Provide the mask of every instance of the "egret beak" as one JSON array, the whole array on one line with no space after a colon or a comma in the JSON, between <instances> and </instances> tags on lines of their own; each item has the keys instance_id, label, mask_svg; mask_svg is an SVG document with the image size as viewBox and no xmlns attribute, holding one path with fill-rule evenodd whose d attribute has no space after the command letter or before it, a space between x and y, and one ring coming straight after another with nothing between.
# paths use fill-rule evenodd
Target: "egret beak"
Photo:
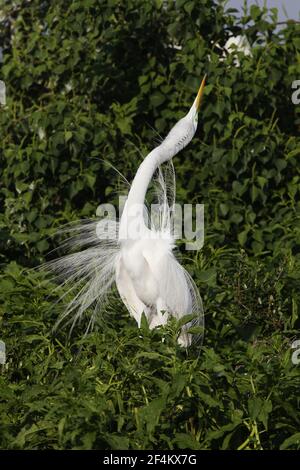
<instances>
[{"instance_id":1,"label":"egret beak","mask_svg":"<svg viewBox=\"0 0 300 470\"><path fill-rule=\"evenodd\" d=\"M199 110L201 102L204 89L206 79L206 75L205 75L202 81L196 98L195 103L197 112L199 112Z\"/></svg>"}]
</instances>

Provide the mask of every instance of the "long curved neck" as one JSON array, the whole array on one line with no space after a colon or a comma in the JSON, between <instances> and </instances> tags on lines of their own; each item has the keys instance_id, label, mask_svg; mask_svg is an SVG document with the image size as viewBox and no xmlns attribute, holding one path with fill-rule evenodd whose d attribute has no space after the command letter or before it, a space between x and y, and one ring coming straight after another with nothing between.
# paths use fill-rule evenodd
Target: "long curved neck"
<instances>
[{"instance_id":1,"label":"long curved neck","mask_svg":"<svg viewBox=\"0 0 300 470\"><path fill-rule=\"evenodd\" d=\"M155 172L160 163L160 145L148 154L140 165L134 178L127 198L126 204L128 209L135 204L145 204L145 198L148 187Z\"/></svg>"},{"instance_id":2,"label":"long curved neck","mask_svg":"<svg viewBox=\"0 0 300 470\"><path fill-rule=\"evenodd\" d=\"M139 167L131 186L123 211L120 223L120 238L132 238L125 235L132 226L136 227L138 223L140 228L148 230L144 222L144 207L146 192L153 176L158 166L165 161L173 157L172 152L166 142L164 142L159 146L157 147L149 153Z\"/></svg>"}]
</instances>

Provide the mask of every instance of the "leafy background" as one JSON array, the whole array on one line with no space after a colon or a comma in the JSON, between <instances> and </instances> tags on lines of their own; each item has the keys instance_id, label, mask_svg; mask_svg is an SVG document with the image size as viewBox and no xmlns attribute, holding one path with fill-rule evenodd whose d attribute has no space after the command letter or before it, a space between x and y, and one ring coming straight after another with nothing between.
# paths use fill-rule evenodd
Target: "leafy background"
<instances>
[{"instance_id":1,"label":"leafy background","mask_svg":"<svg viewBox=\"0 0 300 470\"><path fill-rule=\"evenodd\" d=\"M153 449L300 449L299 366L292 364L291 342L299 337L299 277L300 107L291 102L292 82L300 77L300 53L299 24L289 22L278 30L276 10L253 6L238 20L233 11L212 0L129 0L122 2L115 0L43 0L0 0L0 41L4 55L0 77L7 85L7 106L0 109L1 152L0 213L1 274L0 279L0 335L7 345L7 364L0 369L0 447L14 449ZM79 327L70 339L64 329L53 336L52 327L57 317L56 295L41 274L27 269L41 263L56 243L50 236L62 223L94 215L99 202L116 202L120 179L102 159L114 164L130 181L144 155L155 145L156 131L164 135L189 107L205 72L208 78L197 134L188 148L174 159L177 176L177 201L205 203L205 245L200 252L184 253L184 262L202 293L206 317L206 334L202 350L181 351L176 342L179 325L171 321L165 328L150 331L144 323L140 333L120 302L116 302L104 327L84 338ZM239 54L239 68L232 54L221 60L222 48L230 34L246 34L253 47L253 58Z\"/></svg>"}]
</instances>

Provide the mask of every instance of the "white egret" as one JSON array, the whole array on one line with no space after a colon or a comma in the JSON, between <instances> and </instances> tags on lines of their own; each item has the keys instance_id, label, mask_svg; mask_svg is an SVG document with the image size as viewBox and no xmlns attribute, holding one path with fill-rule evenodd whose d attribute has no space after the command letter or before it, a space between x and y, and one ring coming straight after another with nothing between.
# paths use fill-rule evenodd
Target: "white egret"
<instances>
[{"instance_id":1,"label":"white egret","mask_svg":"<svg viewBox=\"0 0 300 470\"><path fill-rule=\"evenodd\" d=\"M224 62L229 54L233 56L233 63L236 67L240 67L240 61L238 55L242 53L244 56L253 57L252 49L248 40L245 35L240 35L236 36L230 36L223 47L217 42L211 41L212 47L217 49L222 53L219 59L220 62ZM208 57L209 61L211 61L211 57L209 54Z\"/></svg>"},{"instance_id":2,"label":"white egret","mask_svg":"<svg viewBox=\"0 0 300 470\"><path fill-rule=\"evenodd\" d=\"M227 41L224 47L225 51L230 54L234 54L234 64L238 67L240 66L240 62L237 56L237 53L242 53L246 56L248 56L252 57L252 52L250 44L246 36L244 35L239 35L237 36L231 36ZM226 57L226 54L223 53L223 57Z\"/></svg>"},{"instance_id":3,"label":"white egret","mask_svg":"<svg viewBox=\"0 0 300 470\"><path fill-rule=\"evenodd\" d=\"M160 165L170 160L191 141L197 129L198 113L205 84L204 78L192 106L187 114L175 124L162 143L149 153L140 165L130 188L123 212L119 223L106 219L100 223L96 221L84 222L70 230L74 235L67 240L64 245L78 251L45 264L56 272L68 291L76 292L59 321L67 319L74 325L88 309L94 308L90 315L89 327L93 326L97 316L109 298L109 293L115 281L119 293L130 314L140 327L142 313L146 315L150 328L166 324L169 316L173 316L179 319L188 314L195 314L195 320L191 323L203 326L203 313L201 297L191 277L174 256L173 249L175 245L171 222L172 218L173 202L168 199L169 190L168 183L163 180ZM159 173L160 192L159 199L159 224L158 228L151 220L150 227L145 221L143 208L148 187L157 169ZM190 323L182 328L178 341L182 345L186 347L191 344L192 338L187 332Z\"/></svg>"}]
</instances>

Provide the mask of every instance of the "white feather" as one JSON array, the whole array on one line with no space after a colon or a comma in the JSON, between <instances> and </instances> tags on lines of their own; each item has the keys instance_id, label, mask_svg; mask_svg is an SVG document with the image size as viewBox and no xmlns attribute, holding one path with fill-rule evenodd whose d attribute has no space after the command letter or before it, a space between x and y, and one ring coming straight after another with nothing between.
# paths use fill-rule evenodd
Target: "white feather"
<instances>
[{"instance_id":1,"label":"white feather","mask_svg":"<svg viewBox=\"0 0 300 470\"><path fill-rule=\"evenodd\" d=\"M100 318L109 300L109 295L115 282L121 298L130 313L140 326L141 317L144 311L151 328L166 324L169 315L179 319L188 314L195 314L195 320L184 326L178 340L181 345L190 346L192 338L186 331L191 324L205 326L201 298L195 284L186 270L180 265L173 252L175 245L174 230L175 180L174 168L170 160L179 151L188 144L196 131L198 109L202 86L193 105L188 114L175 125L163 142L146 157L140 166L131 186L120 223L109 219L83 221L76 225L65 228L60 232L70 232L70 237L62 243L61 248L74 252L45 264L42 268L54 272L57 281L65 290L62 300L72 293L73 297L56 324L66 321L71 324L71 328L88 313L89 319L86 331L93 327L97 316ZM147 190L156 170L155 189L157 208L156 215L150 214L149 224L145 222L143 211L139 211L132 221L128 216L134 205L144 205ZM141 230L133 237L130 230L135 227L136 221ZM159 164L169 161L162 168ZM203 336L198 334L198 340Z\"/></svg>"}]
</instances>

